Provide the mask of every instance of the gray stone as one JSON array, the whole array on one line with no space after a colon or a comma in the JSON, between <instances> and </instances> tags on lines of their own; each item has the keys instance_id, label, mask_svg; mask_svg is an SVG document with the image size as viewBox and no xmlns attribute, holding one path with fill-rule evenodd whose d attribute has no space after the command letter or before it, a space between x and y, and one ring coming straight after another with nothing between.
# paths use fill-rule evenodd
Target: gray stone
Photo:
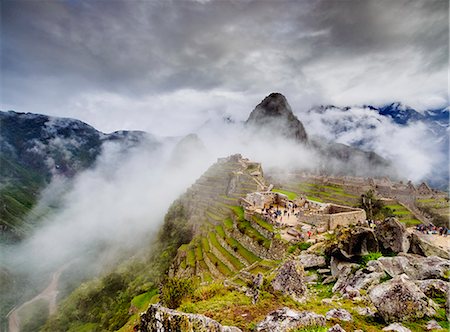
<instances>
[{"instance_id":1,"label":"gray stone","mask_svg":"<svg viewBox=\"0 0 450 332\"><path fill-rule=\"evenodd\" d=\"M393 322L421 318L425 316L432 316L436 314L436 304L432 301L420 290L418 286L405 275L403 274L394 278L371 289L369 293L369 298L380 314L386 322Z\"/></svg>"},{"instance_id":2,"label":"gray stone","mask_svg":"<svg viewBox=\"0 0 450 332\"><path fill-rule=\"evenodd\" d=\"M347 310L343 309L330 309L326 314L326 318L327 320L336 319L343 321L351 321L353 320L352 316Z\"/></svg>"},{"instance_id":3,"label":"gray stone","mask_svg":"<svg viewBox=\"0 0 450 332\"><path fill-rule=\"evenodd\" d=\"M360 296L360 290L368 290L381 282L382 278L386 277L385 273L377 261L370 261L367 267L359 269L354 272L354 268L347 267L342 270L333 288L333 292L339 292L347 297L352 298Z\"/></svg>"},{"instance_id":4,"label":"gray stone","mask_svg":"<svg viewBox=\"0 0 450 332\"><path fill-rule=\"evenodd\" d=\"M357 311L359 315L364 316L374 317L376 312L370 308L368 307L356 307L356 311Z\"/></svg>"},{"instance_id":5,"label":"gray stone","mask_svg":"<svg viewBox=\"0 0 450 332\"><path fill-rule=\"evenodd\" d=\"M303 266L306 269L310 268L325 267L326 265L325 257L309 253L303 252L302 252L300 256L298 256L299 261Z\"/></svg>"},{"instance_id":6,"label":"gray stone","mask_svg":"<svg viewBox=\"0 0 450 332\"><path fill-rule=\"evenodd\" d=\"M429 331L432 330L439 330L443 329L437 322L436 320L430 320L426 325L425 329Z\"/></svg>"},{"instance_id":7,"label":"gray stone","mask_svg":"<svg viewBox=\"0 0 450 332\"><path fill-rule=\"evenodd\" d=\"M322 282L323 285L332 283L336 281L336 277L334 276L329 276L325 278Z\"/></svg>"},{"instance_id":8,"label":"gray stone","mask_svg":"<svg viewBox=\"0 0 450 332\"><path fill-rule=\"evenodd\" d=\"M446 259L450 259L450 254L448 251L441 248L429 242L422 238L418 235L412 232L410 239L410 252L416 254L424 256L437 256Z\"/></svg>"},{"instance_id":9,"label":"gray stone","mask_svg":"<svg viewBox=\"0 0 450 332\"><path fill-rule=\"evenodd\" d=\"M282 265L278 271L276 277L272 281L272 286L274 290L279 291L287 295L292 297L295 301L303 301L305 297L307 290L305 283L305 275L303 267L298 261L294 260L288 260Z\"/></svg>"},{"instance_id":10,"label":"gray stone","mask_svg":"<svg viewBox=\"0 0 450 332\"><path fill-rule=\"evenodd\" d=\"M325 317L308 311L303 311L299 312L286 307L285 307L272 312L268 314L264 320L257 325L256 331L265 332L284 332L303 327L312 326L324 326L326 322Z\"/></svg>"},{"instance_id":11,"label":"gray stone","mask_svg":"<svg viewBox=\"0 0 450 332\"><path fill-rule=\"evenodd\" d=\"M320 274L327 274L331 272L331 270L329 269L319 269L316 271Z\"/></svg>"},{"instance_id":12,"label":"gray stone","mask_svg":"<svg viewBox=\"0 0 450 332\"><path fill-rule=\"evenodd\" d=\"M381 249L386 251L390 251L396 253L404 252L408 252L410 245L409 234L405 226L399 222L397 218L392 217L386 219L375 228L375 234Z\"/></svg>"},{"instance_id":13,"label":"gray stone","mask_svg":"<svg viewBox=\"0 0 450 332\"><path fill-rule=\"evenodd\" d=\"M356 227L352 228L345 228L341 230L337 235L338 249L342 255L349 259L358 256L362 256L370 253L371 252L378 252L379 250L378 242L372 229L363 227Z\"/></svg>"},{"instance_id":14,"label":"gray stone","mask_svg":"<svg viewBox=\"0 0 450 332\"><path fill-rule=\"evenodd\" d=\"M438 279L430 279L426 280L422 280L416 281L416 283L421 290L423 292L429 297L433 297L438 296L447 297L449 293L450 286L449 282Z\"/></svg>"},{"instance_id":15,"label":"gray stone","mask_svg":"<svg viewBox=\"0 0 450 332\"><path fill-rule=\"evenodd\" d=\"M330 263L330 267L332 276L339 277L340 274L348 269L348 268L351 269L355 268L355 269L360 265L353 263L352 263L345 261L340 260L336 257L332 257Z\"/></svg>"},{"instance_id":16,"label":"gray stone","mask_svg":"<svg viewBox=\"0 0 450 332\"><path fill-rule=\"evenodd\" d=\"M347 332L338 324L335 325L326 331L329 332Z\"/></svg>"},{"instance_id":17,"label":"gray stone","mask_svg":"<svg viewBox=\"0 0 450 332\"><path fill-rule=\"evenodd\" d=\"M388 326L382 329L384 331L388 331L405 332L411 332L411 330L405 327L399 323L393 323Z\"/></svg>"},{"instance_id":18,"label":"gray stone","mask_svg":"<svg viewBox=\"0 0 450 332\"><path fill-rule=\"evenodd\" d=\"M159 304L155 304L150 306L148 310L141 314L140 331L143 332L160 332L169 331L198 332L204 331L205 332L209 331L216 332L242 332L239 328L233 327L223 326L216 321L202 315L184 313L163 307Z\"/></svg>"}]
</instances>

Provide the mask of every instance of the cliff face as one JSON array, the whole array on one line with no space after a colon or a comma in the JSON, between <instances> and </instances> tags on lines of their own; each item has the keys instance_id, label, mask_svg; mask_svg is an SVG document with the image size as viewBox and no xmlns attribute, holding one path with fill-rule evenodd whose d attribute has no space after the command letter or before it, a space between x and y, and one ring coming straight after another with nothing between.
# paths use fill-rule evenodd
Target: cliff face
<instances>
[{"instance_id":1,"label":"cliff face","mask_svg":"<svg viewBox=\"0 0 450 332\"><path fill-rule=\"evenodd\" d=\"M298 118L294 115L290 106L285 97L279 93L273 93L268 96L259 104L256 107L251 113L246 123L248 126L280 134L286 138L293 139L299 142L307 142L308 138L304 127Z\"/></svg>"}]
</instances>

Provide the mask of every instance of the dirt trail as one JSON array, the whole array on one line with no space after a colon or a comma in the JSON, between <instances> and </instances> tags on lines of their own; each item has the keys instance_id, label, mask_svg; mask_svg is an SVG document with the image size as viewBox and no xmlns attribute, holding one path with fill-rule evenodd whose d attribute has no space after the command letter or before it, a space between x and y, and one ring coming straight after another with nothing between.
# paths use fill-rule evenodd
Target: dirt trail
<instances>
[{"instance_id":1,"label":"dirt trail","mask_svg":"<svg viewBox=\"0 0 450 332\"><path fill-rule=\"evenodd\" d=\"M15 308L10 311L7 316L8 318L8 328L9 332L20 332L20 325L19 312L25 307L29 305L38 300L43 299L47 301L50 315L56 312L57 304L56 302L58 293L58 285L59 279L62 273L71 263L68 263L63 266L53 273L51 281L46 289L30 300Z\"/></svg>"}]
</instances>

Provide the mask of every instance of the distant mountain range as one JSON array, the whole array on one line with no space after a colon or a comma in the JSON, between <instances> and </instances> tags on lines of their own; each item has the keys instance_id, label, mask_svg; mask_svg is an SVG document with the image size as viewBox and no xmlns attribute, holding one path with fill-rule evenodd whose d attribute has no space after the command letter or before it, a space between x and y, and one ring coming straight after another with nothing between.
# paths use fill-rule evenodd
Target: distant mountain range
<instances>
[{"instance_id":1,"label":"distant mountain range","mask_svg":"<svg viewBox=\"0 0 450 332\"><path fill-rule=\"evenodd\" d=\"M9 111L0 113L0 220L0 237L15 241L26 234L29 226L23 219L35 204L42 189L48 185L53 177L58 176L70 179L79 172L94 165L106 142L118 142L124 151L145 141L154 147L160 144L151 134L140 131L122 131L106 134L81 121L72 119L52 117L44 115ZM330 131L327 139L320 139L306 121L308 133L303 124L294 114L285 97L278 93L272 93L263 100L251 113L245 124L248 131L287 138L304 146L323 158L318 171L352 175L372 170L374 175L382 172L390 167L390 163L370 148L371 135L362 135L360 140L350 141L345 144L332 142L350 130L369 130L381 124L379 120L366 116L371 113L393 120L397 125L406 126L415 122L425 122L440 146L448 151L448 109L432 110L421 113L399 103L395 103L382 107L365 106L361 107L364 112L357 112L351 107L320 106L309 110L305 115L318 114L321 122ZM177 151L181 151L186 144L204 148L198 138L194 136L184 140ZM172 160L178 160L183 156L175 156ZM336 118L331 115L337 113L341 114Z\"/></svg>"}]
</instances>

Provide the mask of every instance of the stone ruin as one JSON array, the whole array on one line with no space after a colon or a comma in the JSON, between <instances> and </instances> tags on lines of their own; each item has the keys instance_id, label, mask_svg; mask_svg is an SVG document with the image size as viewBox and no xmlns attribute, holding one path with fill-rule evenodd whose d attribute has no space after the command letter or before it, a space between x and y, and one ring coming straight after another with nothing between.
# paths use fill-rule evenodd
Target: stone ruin
<instances>
[{"instance_id":1,"label":"stone ruin","mask_svg":"<svg viewBox=\"0 0 450 332\"><path fill-rule=\"evenodd\" d=\"M297 225L306 224L313 226L320 232L331 230L341 226L346 226L366 223L366 212L362 209L328 203L322 203L306 199L303 195L294 200L290 200L287 196L281 193L269 191L263 192L255 192L247 194L245 198L241 198L239 202L244 209L244 219L251 220L254 215L272 224L277 227L292 226L292 217L289 223L284 223L277 218L269 215L266 211L271 208L282 209L291 208L291 211L295 211L295 220ZM292 236L295 236L295 230L291 230Z\"/></svg>"}]
</instances>

